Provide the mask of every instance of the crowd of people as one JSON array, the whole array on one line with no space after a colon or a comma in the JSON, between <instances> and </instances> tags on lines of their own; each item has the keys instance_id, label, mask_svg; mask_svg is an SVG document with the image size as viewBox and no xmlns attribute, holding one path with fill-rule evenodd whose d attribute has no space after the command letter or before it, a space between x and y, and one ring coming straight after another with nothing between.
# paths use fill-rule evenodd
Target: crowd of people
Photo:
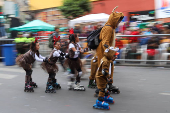
<instances>
[{"instance_id":1,"label":"crowd of people","mask_svg":"<svg viewBox=\"0 0 170 113\"><path fill-rule=\"evenodd\" d=\"M151 35L153 34L155 36L150 36L136 37L138 36L130 37L118 37L116 41L116 46L120 48L119 49L123 48L127 48L130 50L128 50L125 58L129 59L139 59L142 57L138 58L137 58L137 54L136 56L130 54L137 53L137 49L143 47L141 46L146 45L147 47L148 59L153 59L153 58L156 53L156 49L158 49L160 44L166 43L170 43L170 36L159 36L155 34L170 34L170 26L166 25L159 24L155 23L153 26L149 26L141 29L138 28L132 29L130 27L125 29L125 30L121 32L117 32L117 36L120 35ZM169 48L170 47L167 47L167 53ZM128 47L126 46L129 45Z\"/></svg>"}]
</instances>

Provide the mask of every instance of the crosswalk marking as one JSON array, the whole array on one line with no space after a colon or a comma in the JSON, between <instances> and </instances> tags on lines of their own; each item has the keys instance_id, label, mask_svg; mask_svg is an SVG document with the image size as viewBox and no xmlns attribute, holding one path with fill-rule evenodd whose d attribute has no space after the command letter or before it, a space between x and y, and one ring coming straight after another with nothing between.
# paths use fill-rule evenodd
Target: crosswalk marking
<instances>
[{"instance_id":1,"label":"crosswalk marking","mask_svg":"<svg viewBox=\"0 0 170 113\"><path fill-rule=\"evenodd\" d=\"M10 68L0 68L0 72L1 71L13 72L24 73L26 72L22 69L18 69Z\"/></svg>"},{"instance_id":2,"label":"crosswalk marking","mask_svg":"<svg viewBox=\"0 0 170 113\"><path fill-rule=\"evenodd\" d=\"M160 93L158 94L165 95L170 95L170 93Z\"/></svg>"},{"instance_id":3,"label":"crosswalk marking","mask_svg":"<svg viewBox=\"0 0 170 113\"><path fill-rule=\"evenodd\" d=\"M4 74L0 74L0 78L5 79L12 79L18 76L19 75L14 75ZM0 84L1 86L1 82Z\"/></svg>"}]
</instances>

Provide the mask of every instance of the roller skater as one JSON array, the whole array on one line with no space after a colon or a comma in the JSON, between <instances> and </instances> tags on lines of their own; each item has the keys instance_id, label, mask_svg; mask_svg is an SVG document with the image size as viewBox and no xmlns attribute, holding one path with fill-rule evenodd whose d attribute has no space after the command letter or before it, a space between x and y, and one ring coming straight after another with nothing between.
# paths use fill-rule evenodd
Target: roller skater
<instances>
[{"instance_id":1,"label":"roller skater","mask_svg":"<svg viewBox=\"0 0 170 113\"><path fill-rule=\"evenodd\" d=\"M101 62L99 66L96 74L97 86L99 90L98 100L96 102L102 103L103 102L114 104L113 98L109 96L109 92L106 88L107 83L108 85L108 80L110 77L112 73L113 75L113 68L114 70L113 65L114 67L113 62L114 59L115 61L115 56L114 56L116 52L116 51L120 50L118 48L110 47L106 49L104 53L104 57L101 60ZM103 109L106 107L101 106L100 104L96 103L93 107L98 109L99 108ZM107 110L108 108L108 107L106 108Z\"/></svg>"},{"instance_id":2,"label":"roller skater","mask_svg":"<svg viewBox=\"0 0 170 113\"><path fill-rule=\"evenodd\" d=\"M104 57L105 51L107 49L112 46L114 47L115 45L115 29L116 29L118 25L124 17L123 13L121 12L114 12L117 7L115 7L110 15L108 20L105 24L105 26L101 29L99 37L100 41L101 40L96 50L96 54L98 58L98 67L99 67L101 63L101 59ZM111 67L112 72L111 72L110 76L112 79L113 81L113 77L114 63ZM96 80L96 83L98 84L97 82L100 80ZM89 45L91 44L89 43L88 43ZM102 73L98 74L101 75L101 74ZM98 88L100 89L99 86ZM101 78L102 80L102 77ZM107 79L106 80L107 82Z\"/></svg>"},{"instance_id":3,"label":"roller skater","mask_svg":"<svg viewBox=\"0 0 170 113\"><path fill-rule=\"evenodd\" d=\"M38 86L36 84L32 82L32 78L31 77L33 69L32 71L32 64L36 61L34 60L41 62L47 62L47 59L39 54L39 50L40 46L39 48L38 38L36 38L34 42L31 43L30 50L24 54L19 55L16 59L16 63L26 71L25 82L25 87L24 91L27 92L34 92L32 85L33 86L37 87L35 86Z\"/></svg>"},{"instance_id":4,"label":"roller skater","mask_svg":"<svg viewBox=\"0 0 170 113\"><path fill-rule=\"evenodd\" d=\"M64 60L65 56L65 53L61 52L60 50L61 46L59 40L60 40L60 36L56 38L54 35L53 39L54 44L53 42L53 44L54 48L52 52L51 51L50 55L48 59L47 58L48 62L43 62L41 65L42 69L49 74L49 77L47 82L46 91L45 91L46 93L55 92L54 89L61 89L61 88L60 84L57 83L57 79L55 79L56 74L58 71L58 65L57 67L56 62L59 60L57 59Z\"/></svg>"},{"instance_id":5,"label":"roller skater","mask_svg":"<svg viewBox=\"0 0 170 113\"><path fill-rule=\"evenodd\" d=\"M81 71L82 63L79 57L78 57L81 51L81 48L79 44L78 45L79 40L78 36L75 34L74 33L73 29L71 29L70 32L71 35L69 37L70 42L69 46L69 50L67 60L66 58L65 64L69 64L68 65L71 70L71 73L68 78L69 78L68 87L69 90L74 89L72 90L81 91L85 91L85 89L83 85L80 85L80 79L82 75L82 69ZM74 82L75 76L76 78L75 84Z\"/></svg>"}]
</instances>

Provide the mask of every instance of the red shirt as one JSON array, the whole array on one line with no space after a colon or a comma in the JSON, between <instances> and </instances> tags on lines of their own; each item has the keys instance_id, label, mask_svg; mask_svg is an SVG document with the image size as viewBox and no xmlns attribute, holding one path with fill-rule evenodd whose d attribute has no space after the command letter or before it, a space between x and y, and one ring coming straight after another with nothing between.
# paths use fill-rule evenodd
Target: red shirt
<instances>
[{"instance_id":1,"label":"red shirt","mask_svg":"<svg viewBox=\"0 0 170 113\"><path fill-rule=\"evenodd\" d=\"M129 39L131 40L131 44L132 43L138 42L138 38L140 37L131 37ZM132 30L131 35L139 35L139 32L137 31L133 31Z\"/></svg>"}]
</instances>

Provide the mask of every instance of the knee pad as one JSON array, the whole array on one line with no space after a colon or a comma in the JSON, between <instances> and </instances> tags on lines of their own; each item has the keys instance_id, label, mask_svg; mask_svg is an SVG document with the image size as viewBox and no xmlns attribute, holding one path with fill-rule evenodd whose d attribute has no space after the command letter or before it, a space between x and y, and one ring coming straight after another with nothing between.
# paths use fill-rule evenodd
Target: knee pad
<instances>
[{"instance_id":1,"label":"knee pad","mask_svg":"<svg viewBox=\"0 0 170 113\"><path fill-rule=\"evenodd\" d=\"M32 74L32 70L26 70L26 74L27 76L31 76Z\"/></svg>"},{"instance_id":2,"label":"knee pad","mask_svg":"<svg viewBox=\"0 0 170 113\"><path fill-rule=\"evenodd\" d=\"M82 72L81 70L79 73L78 71L78 76L81 77L83 73Z\"/></svg>"}]
</instances>

